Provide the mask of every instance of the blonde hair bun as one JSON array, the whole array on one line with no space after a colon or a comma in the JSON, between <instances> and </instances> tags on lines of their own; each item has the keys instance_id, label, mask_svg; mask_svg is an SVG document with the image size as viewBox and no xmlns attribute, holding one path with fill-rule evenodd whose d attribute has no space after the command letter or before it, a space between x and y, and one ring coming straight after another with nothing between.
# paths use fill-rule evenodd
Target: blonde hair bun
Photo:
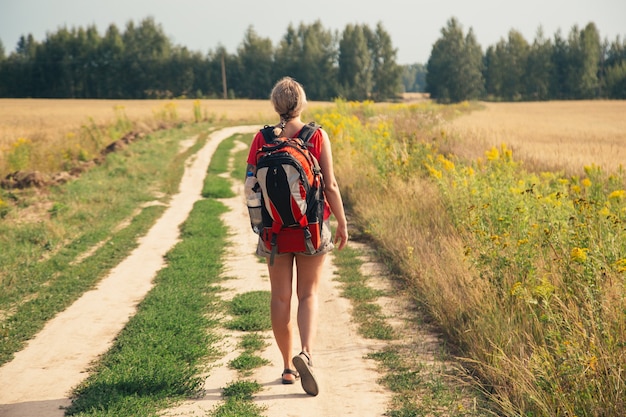
<instances>
[{"instance_id":1,"label":"blonde hair bun","mask_svg":"<svg viewBox=\"0 0 626 417\"><path fill-rule=\"evenodd\" d=\"M290 77L284 77L276 83L271 92L270 99L276 112L281 118L281 127L284 128L283 122L287 122L295 117L299 116L304 109L307 103L306 94L302 85Z\"/></svg>"}]
</instances>

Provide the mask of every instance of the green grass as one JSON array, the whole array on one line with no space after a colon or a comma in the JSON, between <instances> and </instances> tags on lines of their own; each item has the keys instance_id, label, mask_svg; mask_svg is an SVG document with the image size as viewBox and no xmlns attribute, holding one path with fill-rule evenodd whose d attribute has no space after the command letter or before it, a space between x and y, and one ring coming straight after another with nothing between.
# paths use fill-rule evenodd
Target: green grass
<instances>
[{"instance_id":1,"label":"green grass","mask_svg":"<svg viewBox=\"0 0 626 417\"><path fill-rule=\"evenodd\" d=\"M233 179L238 180L243 180L246 174L247 160L251 139L251 135L237 135L234 140L244 143L248 146L238 151L233 153L233 168L231 171L231 175Z\"/></svg>"},{"instance_id":2,"label":"green grass","mask_svg":"<svg viewBox=\"0 0 626 417\"><path fill-rule=\"evenodd\" d=\"M250 401L246 401L236 398L227 398L225 403L216 408L212 413L210 417L263 417L263 408L256 405Z\"/></svg>"},{"instance_id":3,"label":"green grass","mask_svg":"<svg viewBox=\"0 0 626 417\"><path fill-rule=\"evenodd\" d=\"M233 398L247 400L251 400L253 395L254 394L261 391L262 387L259 383L255 382L247 381L237 381L223 388L223 394L222 394L224 398Z\"/></svg>"},{"instance_id":4,"label":"green grass","mask_svg":"<svg viewBox=\"0 0 626 417\"><path fill-rule=\"evenodd\" d=\"M270 361L259 356L248 352L244 352L236 358L232 360L228 364L230 368L243 372L247 375L249 370L250 371L254 369L271 363Z\"/></svg>"},{"instance_id":5,"label":"green grass","mask_svg":"<svg viewBox=\"0 0 626 417\"><path fill-rule=\"evenodd\" d=\"M10 208L0 221L0 364L7 362L50 318L67 307L100 279L136 246L137 237L144 234L163 211L162 207L139 208L142 203L159 199L166 200L176 189L182 175L183 161L202 144L203 138L185 153L179 153L179 140L198 133L197 129L183 128L165 132L157 132L117 153L109 154L105 162L84 173L81 177L66 184L50 188L45 194L33 189L23 190L0 190L0 198L5 208L10 204ZM79 263L76 258L101 242L107 243ZM119 223L131 219L129 226L118 228Z\"/></svg>"},{"instance_id":6,"label":"green grass","mask_svg":"<svg viewBox=\"0 0 626 417\"><path fill-rule=\"evenodd\" d=\"M245 161L247 154L247 150L236 152L231 159L231 149L237 141L247 140L245 135L236 134L222 142L223 146L218 147L213 157L207 173L207 180L204 185L202 192L202 196L206 198L226 198L234 196L231 187L230 181L221 174L228 172L229 164L231 160L235 161L234 167L230 171L230 177L235 180L242 180L245 175Z\"/></svg>"},{"instance_id":7,"label":"green grass","mask_svg":"<svg viewBox=\"0 0 626 417\"><path fill-rule=\"evenodd\" d=\"M138 311L118 337L115 344L96 367L93 373L75 392L73 404L68 411L68 415L129 416L144 415L149 409L152 414L173 399L183 398L195 394L201 386L201 380L197 375L202 360L218 352L211 345L220 339L209 331L218 325L207 317L219 307L218 297L221 266L220 260L225 242L226 230L220 223L219 216L226 209L220 204L211 200L203 200L198 202L182 228L182 241L167 255L168 267L160 271L155 281L155 286L140 305Z\"/></svg>"},{"instance_id":8,"label":"green grass","mask_svg":"<svg viewBox=\"0 0 626 417\"><path fill-rule=\"evenodd\" d=\"M246 352L250 352L259 351L265 349L269 344L263 336L257 333L252 333L250 334L246 334L242 336L240 341L238 347L242 349Z\"/></svg>"},{"instance_id":9,"label":"green grass","mask_svg":"<svg viewBox=\"0 0 626 417\"><path fill-rule=\"evenodd\" d=\"M199 376L206 360L219 354L215 343L221 338L214 333L220 322L210 318L217 316L224 306L219 297L222 266L221 259L226 242L227 230L220 220L220 216L227 209L220 203L210 198L197 202L181 229L181 240L167 255L167 267L158 272L153 288L139 306L138 310L117 338L113 346L94 367L91 374L74 392L72 404L67 411L67 415L86 416L156 416L159 410L171 405L174 401L197 394L202 386L202 380ZM219 146L227 148L233 143L223 143ZM219 155L214 161L220 161ZM222 148L220 155L225 155Z\"/></svg>"},{"instance_id":10,"label":"green grass","mask_svg":"<svg viewBox=\"0 0 626 417\"><path fill-rule=\"evenodd\" d=\"M270 305L271 292L267 291L252 291L236 295L227 305L229 312L234 317L223 325L228 329L247 332L240 337L238 348L244 350L241 354L229 362L228 366L238 371L240 377L251 377L253 369L270 364L271 362L255 354L264 349L269 345L264 336L257 332L271 330ZM223 388L223 396L225 401L211 412L211 417L262 417L265 409L256 405L252 401L254 394L262 390L262 386L257 382L243 379L234 382ZM231 154L231 179L235 181L242 181L245 175L246 159L248 150L244 149ZM237 140L246 142L247 136L237 135L232 138L234 144Z\"/></svg>"},{"instance_id":11,"label":"green grass","mask_svg":"<svg viewBox=\"0 0 626 417\"><path fill-rule=\"evenodd\" d=\"M272 363L268 360L263 358L255 354L256 352L264 350L269 344L261 334L257 333L249 333L242 335L237 347L244 351L237 357L229 362L229 367L238 371L244 376L251 376L252 370Z\"/></svg>"},{"instance_id":12,"label":"green grass","mask_svg":"<svg viewBox=\"0 0 626 417\"><path fill-rule=\"evenodd\" d=\"M270 291L254 291L240 294L234 297L230 304L230 309L231 313L234 317L231 321L226 324L227 328L232 330L249 331L263 331L271 329L270 308Z\"/></svg>"},{"instance_id":13,"label":"green grass","mask_svg":"<svg viewBox=\"0 0 626 417\"><path fill-rule=\"evenodd\" d=\"M382 291L373 289L367 285L367 278L359 271L363 261L359 258L359 252L348 246L342 250L335 252L334 262L337 268L336 275L336 280L342 283L342 296L352 301L353 310L353 318L359 327L359 333L363 336L367 338L383 340L393 340L396 336L393 329L386 321L386 318L382 312L382 308L375 302L379 297L385 295Z\"/></svg>"},{"instance_id":14,"label":"green grass","mask_svg":"<svg viewBox=\"0 0 626 417\"><path fill-rule=\"evenodd\" d=\"M15 352L22 348L25 342L41 329L47 320L51 319L54 315L68 306L84 292L89 289L109 270L127 256L129 252L137 246L136 238L148 229L163 211L163 207L151 207L144 210L124 229L111 237L107 244L98 249L94 254L78 265L72 265L71 262L79 252L73 245L69 245L47 261L34 264L30 270L30 286L38 288L26 287L21 294L35 294L32 300L21 302L14 313L0 326L0 364L9 361ZM44 282L50 282L50 285L40 285ZM77 248L81 249L85 246L78 244Z\"/></svg>"},{"instance_id":15,"label":"green grass","mask_svg":"<svg viewBox=\"0 0 626 417\"><path fill-rule=\"evenodd\" d=\"M443 359L448 356L444 353L442 358L437 358L433 361L424 362L419 353L414 351L412 345L392 344L377 352L371 353L366 357L377 361L382 375L379 382L394 393L386 415L393 417L424 416L469 417L488 416L495 415L485 410L483 401L469 384L451 367Z\"/></svg>"},{"instance_id":16,"label":"green grass","mask_svg":"<svg viewBox=\"0 0 626 417\"><path fill-rule=\"evenodd\" d=\"M253 394L261 391L262 387L259 383L248 381L237 381L223 388L222 394L225 399L225 403L217 407L211 414L212 417L262 417L264 409L252 403Z\"/></svg>"}]
</instances>

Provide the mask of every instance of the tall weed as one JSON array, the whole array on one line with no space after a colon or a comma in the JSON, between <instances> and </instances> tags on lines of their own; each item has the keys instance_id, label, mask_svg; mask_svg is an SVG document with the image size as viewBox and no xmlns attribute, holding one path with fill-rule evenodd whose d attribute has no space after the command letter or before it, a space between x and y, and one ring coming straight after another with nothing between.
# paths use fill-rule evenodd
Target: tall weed
<instances>
[{"instance_id":1,"label":"tall weed","mask_svg":"<svg viewBox=\"0 0 626 417\"><path fill-rule=\"evenodd\" d=\"M28 166L33 150L32 147L32 141L25 138L18 138L15 142L10 145L6 153L6 158L9 171L16 171L21 170Z\"/></svg>"}]
</instances>

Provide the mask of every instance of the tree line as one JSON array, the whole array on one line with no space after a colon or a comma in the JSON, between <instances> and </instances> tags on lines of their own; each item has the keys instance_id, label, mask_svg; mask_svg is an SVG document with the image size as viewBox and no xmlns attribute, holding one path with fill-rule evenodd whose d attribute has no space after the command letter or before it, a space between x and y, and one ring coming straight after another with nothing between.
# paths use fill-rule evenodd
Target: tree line
<instances>
[{"instance_id":1,"label":"tree line","mask_svg":"<svg viewBox=\"0 0 626 417\"><path fill-rule=\"evenodd\" d=\"M7 56L0 41L0 97L81 98L135 99L184 97L197 98L240 98L265 99L275 81L287 73L304 84L311 100L329 100L339 97L349 100L392 100L404 91L425 91L442 103L476 99L501 100L526 100L626 98L626 40L602 41L595 25L591 22L582 30L575 26L566 39L558 31L552 39L546 39L540 29L532 45L517 31L510 30L508 37L482 51L471 29L466 34L456 18L450 18L433 47L427 64L399 65L391 38L381 23L374 28L361 24L348 24L341 33L324 28L319 20L311 24L289 25L285 34L277 45L248 28L240 45L233 55L220 46L204 54L174 44L151 17L136 24L130 20L122 31L112 23L102 36L95 27L60 29L39 43L30 34L21 37L14 51Z\"/></svg>"},{"instance_id":2,"label":"tree line","mask_svg":"<svg viewBox=\"0 0 626 417\"><path fill-rule=\"evenodd\" d=\"M62 28L39 43L30 35L21 37L14 52L7 57L0 48L0 96L12 97L141 99L145 98L198 97L265 99L277 79L288 73L306 86L308 96L313 100L328 100L340 96L356 100L366 99L385 100L394 97L400 89L402 68L396 63L396 53L389 35L380 23L373 29L366 25L347 25L342 34L325 29L319 21L312 24L289 25L287 32L275 48L270 39L261 37L250 26L235 54L230 54L221 46L204 55L173 44L161 27L150 17L137 24L128 22L123 33L113 23L101 37L95 26L75 29Z\"/></svg>"},{"instance_id":3,"label":"tree line","mask_svg":"<svg viewBox=\"0 0 626 417\"><path fill-rule=\"evenodd\" d=\"M615 41L601 40L599 32L594 23L589 23L582 30L575 26L571 29L568 37L564 38L560 31L555 34L553 39L546 39L540 27L532 44L528 43L519 31L511 30L507 39L501 39L495 46L489 46L484 54L471 29L465 34L457 19L451 18L441 32L442 36L434 43L426 70L426 89L432 97L444 102L454 102L470 99L479 99L514 101L527 100L572 100L606 98L613 99L626 99L626 41L617 37Z\"/></svg>"}]
</instances>

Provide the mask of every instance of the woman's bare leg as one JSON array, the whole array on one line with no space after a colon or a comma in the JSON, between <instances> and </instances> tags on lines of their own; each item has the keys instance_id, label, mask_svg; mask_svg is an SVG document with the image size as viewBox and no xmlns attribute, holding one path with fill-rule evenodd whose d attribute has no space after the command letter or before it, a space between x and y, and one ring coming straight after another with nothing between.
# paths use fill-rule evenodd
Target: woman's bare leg
<instances>
[{"instance_id":1,"label":"woman's bare leg","mask_svg":"<svg viewBox=\"0 0 626 417\"><path fill-rule=\"evenodd\" d=\"M284 369L288 368L292 369L291 358L293 347L292 334L291 309L293 267L293 255L287 254L275 257L273 265L268 267L271 285L271 319L273 332L284 362ZM288 379L296 379L291 375L283 376Z\"/></svg>"},{"instance_id":2,"label":"woman's bare leg","mask_svg":"<svg viewBox=\"0 0 626 417\"><path fill-rule=\"evenodd\" d=\"M313 256L296 255L297 283L298 311L297 319L301 342L302 351L306 352L310 354L312 351L317 330L318 308L318 289L325 259L325 254Z\"/></svg>"}]
</instances>

